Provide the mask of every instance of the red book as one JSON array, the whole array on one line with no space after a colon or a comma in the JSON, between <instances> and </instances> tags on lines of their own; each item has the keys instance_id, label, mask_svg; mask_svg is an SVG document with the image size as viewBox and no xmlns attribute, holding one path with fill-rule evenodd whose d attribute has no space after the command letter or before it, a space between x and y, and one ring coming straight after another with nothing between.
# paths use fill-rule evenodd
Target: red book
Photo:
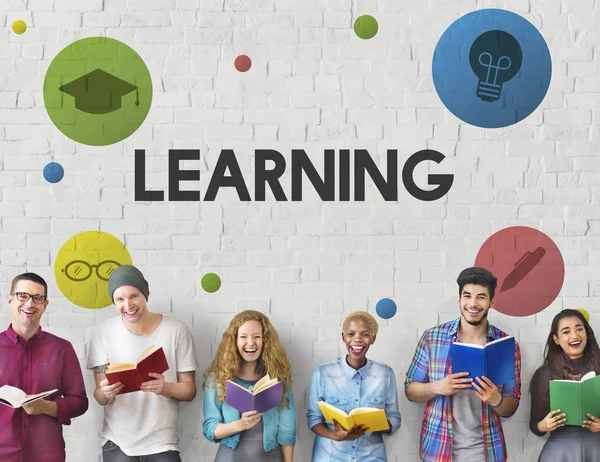
<instances>
[{"instance_id":1,"label":"red book","mask_svg":"<svg viewBox=\"0 0 600 462\"><path fill-rule=\"evenodd\" d=\"M163 348L155 345L153 345L139 355L136 364L112 364L107 367L106 376L110 385L120 382L126 386L117 394L122 394L139 391L142 383L147 381L156 380L148 374L152 372L162 374L169 368Z\"/></svg>"}]
</instances>

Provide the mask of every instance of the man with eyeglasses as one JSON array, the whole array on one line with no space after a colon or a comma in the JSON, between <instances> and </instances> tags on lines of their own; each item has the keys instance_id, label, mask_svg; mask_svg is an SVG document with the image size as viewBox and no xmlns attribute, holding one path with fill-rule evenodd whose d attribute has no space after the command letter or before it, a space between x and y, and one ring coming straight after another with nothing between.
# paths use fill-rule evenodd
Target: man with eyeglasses
<instances>
[{"instance_id":1,"label":"man with eyeglasses","mask_svg":"<svg viewBox=\"0 0 600 462\"><path fill-rule=\"evenodd\" d=\"M35 273L23 273L13 279L8 300L12 314L12 321L8 329L0 334L0 385L9 385L20 389L29 395L57 389L55 393L19 408L0 405L0 461L5 462L65 462L65 445L61 426L70 424L72 419L83 414L89 408L82 373L77 356L71 343L41 329L40 320L47 307L47 285L44 279Z\"/></svg>"},{"instance_id":2,"label":"man with eyeglasses","mask_svg":"<svg viewBox=\"0 0 600 462\"><path fill-rule=\"evenodd\" d=\"M191 401L196 395L195 371L197 366L195 348L190 330L182 321L149 311L147 304L149 293L148 283L139 269L130 265L122 265L112 271L109 280L109 294L119 314L98 325L92 337L88 350L88 368L93 369L96 385L94 396L97 402L104 407L104 421L101 433L103 462L181 462L178 440L178 419L179 401ZM148 374L154 379L143 383L139 391L119 394L123 389L123 383L109 384L106 375L108 364L135 363L138 355L152 345L163 347L169 369L162 374L152 372Z\"/></svg>"}]
</instances>

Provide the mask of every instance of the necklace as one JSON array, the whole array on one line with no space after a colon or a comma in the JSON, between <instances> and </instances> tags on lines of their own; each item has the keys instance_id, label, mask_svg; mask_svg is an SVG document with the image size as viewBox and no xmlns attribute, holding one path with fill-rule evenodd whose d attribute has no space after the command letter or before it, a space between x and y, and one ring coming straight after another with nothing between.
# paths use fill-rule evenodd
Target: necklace
<instances>
[{"instance_id":1,"label":"necklace","mask_svg":"<svg viewBox=\"0 0 600 462\"><path fill-rule=\"evenodd\" d=\"M583 374L582 373L576 374L571 374L565 371L565 373L564 374L567 379L579 381L581 378Z\"/></svg>"}]
</instances>

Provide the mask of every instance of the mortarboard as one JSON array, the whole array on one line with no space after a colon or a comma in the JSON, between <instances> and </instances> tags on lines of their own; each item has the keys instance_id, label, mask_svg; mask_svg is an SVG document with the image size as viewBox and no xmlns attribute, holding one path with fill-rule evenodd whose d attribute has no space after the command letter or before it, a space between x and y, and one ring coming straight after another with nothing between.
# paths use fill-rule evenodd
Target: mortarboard
<instances>
[{"instance_id":1,"label":"mortarboard","mask_svg":"<svg viewBox=\"0 0 600 462\"><path fill-rule=\"evenodd\" d=\"M135 90L136 92L136 105L139 105L139 90L137 86L110 74L100 69L96 69L60 87L59 90L74 97L75 99L75 107L84 112L92 114L104 114L113 112L121 108L121 98L125 95Z\"/></svg>"}]
</instances>

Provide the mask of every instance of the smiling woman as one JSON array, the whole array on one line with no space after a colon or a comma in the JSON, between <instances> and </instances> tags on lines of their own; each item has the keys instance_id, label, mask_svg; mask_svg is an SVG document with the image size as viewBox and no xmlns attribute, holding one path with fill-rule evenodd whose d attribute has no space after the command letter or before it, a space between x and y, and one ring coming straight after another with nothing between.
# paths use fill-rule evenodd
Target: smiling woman
<instances>
[{"instance_id":1,"label":"smiling woman","mask_svg":"<svg viewBox=\"0 0 600 462\"><path fill-rule=\"evenodd\" d=\"M235 316L224 333L214 359L205 373L205 378L203 434L210 441L220 443L215 462L242 462L252 460L259 460L265 462L292 462L296 435L296 418L291 379L291 367L276 330L266 315L257 311L247 310ZM268 410L262 414L254 410L242 413L225 403L226 382L231 381L247 389L252 388L266 374L279 379L283 384L283 392L279 406Z\"/></svg>"},{"instance_id":2,"label":"smiling woman","mask_svg":"<svg viewBox=\"0 0 600 462\"><path fill-rule=\"evenodd\" d=\"M585 373L592 371L600 374L600 350L593 331L582 313L576 310L566 309L554 316L546 344L544 363L534 374L530 385L531 399L530 428L533 433L539 436L552 432L539 457L539 462L583 462L600 459L600 439L594 433L600 432L600 416L587 415L588 419L584 423L583 427L565 426L566 414L557 409L550 409L549 380L580 380Z\"/></svg>"},{"instance_id":3,"label":"smiling woman","mask_svg":"<svg viewBox=\"0 0 600 462\"><path fill-rule=\"evenodd\" d=\"M313 448L313 460L327 460L331 462L345 462L349 460L387 460L386 452L383 440L383 434L393 434L400 426L401 422L394 371L387 365L367 359L366 355L371 345L375 343L378 330L377 321L366 311L357 311L348 315L342 324L342 339L348 352L346 356L316 367L313 373L309 392L308 419L308 426L316 435ZM384 410L388 425L388 431L371 431L363 425L355 425L350 428L343 428L337 421L333 420L333 425L324 418L319 404L323 402L348 414L354 409L361 407L375 408ZM360 438L358 445L352 442Z\"/></svg>"}]
</instances>

